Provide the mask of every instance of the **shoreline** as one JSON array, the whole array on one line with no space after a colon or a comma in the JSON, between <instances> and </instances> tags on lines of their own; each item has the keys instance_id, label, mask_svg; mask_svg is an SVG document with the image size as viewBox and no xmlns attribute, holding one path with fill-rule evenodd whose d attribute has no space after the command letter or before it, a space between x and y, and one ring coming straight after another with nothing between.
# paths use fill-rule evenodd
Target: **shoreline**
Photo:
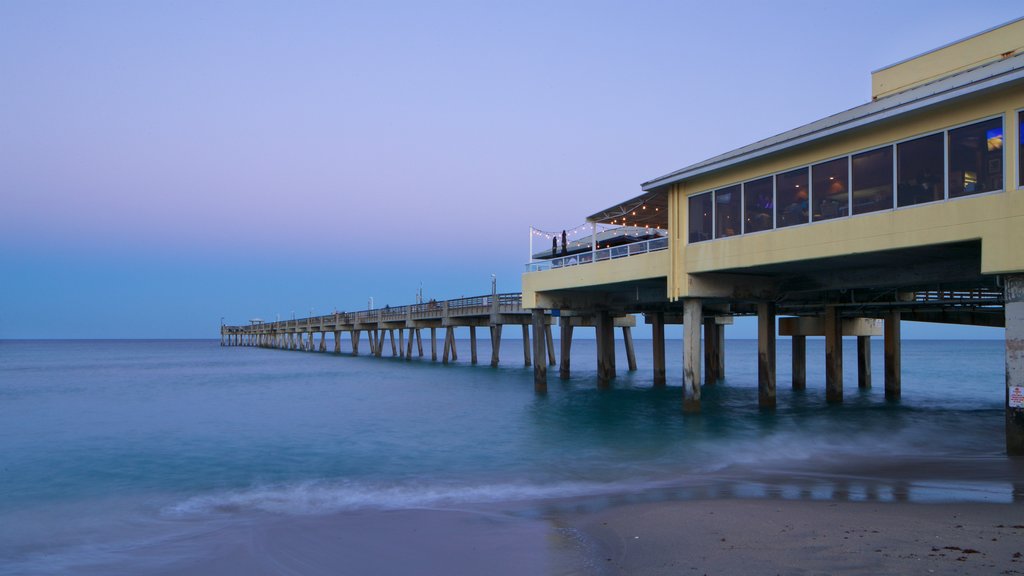
<instances>
[{"instance_id":1,"label":"shoreline","mask_svg":"<svg viewBox=\"0 0 1024 576\"><path fill-rule=\"evenodd\" d=\"M618 505L608 509L570 516L565 522L584 540L585 559L578 571L559 574L638 575L685 574L1024 574L1024 503L1002 504L971 502L946 503L862 502L822 500L727 499L654 502Z\"/></svg>"}]
</instances>

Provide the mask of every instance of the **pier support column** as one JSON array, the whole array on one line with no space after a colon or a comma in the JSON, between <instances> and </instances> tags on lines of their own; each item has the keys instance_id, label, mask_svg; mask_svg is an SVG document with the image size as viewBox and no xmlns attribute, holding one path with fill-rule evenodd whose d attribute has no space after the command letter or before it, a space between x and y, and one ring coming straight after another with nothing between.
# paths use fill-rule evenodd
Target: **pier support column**
<instances>
[{"instance_id":1,"label":"pier support column","mask_svg":"<svg viewBox=\"0 0 1024 576\"><path fill-rule=\"evenodd\" d=\"M858 348L858 388L863 389L870 389L872 385L871 378L871 336L857 336Z\"/></svg>"},{"instance_id":2,"label":"pier support column","mask_svg":"<svg viewBox=\"0 0 1024 576\"><path fill-rule=\"evenodd\" d=\"M683 368L683 398L682 403L684 412L699 412L701 399L701 340L700 335L702 320L702 303L700 299L691 298L684 300L684 317Z\"/></svg>"},{"instance_id":3,"label":"pier support column","mask_svg":"<svg viewBox=\"0 0 1024 576\"><path fill-rule=\"evenodd\" d=\"M793 390L806 390L806 336L802 335L794 335L792 338L792 386Z\"/></svg>"},{"instance_id":4,"label":"pier support column","mask_svg":"<svg viewBox=\"0 0 1024 576\"><path fill-rule=\"evenodd\" d=\"M557 361L554 349L552 330L550 323L545 320L544 330L546 341L546 345L548 357L548 366L554 366Z\"/></svg>"},{"instance_id":5,"label":"pier support column","mask_svg":"<svg viewBox=\"0 0 1024 576\"><path fill-rule=\"evenodd\" d=\"M529 366L531 365L529 329L529 326L523 323L522 328L523 343L524 357L524 365Z\"/></svg>"},{"instance_id":6,"label":"pier support column","mask_svg":"<svg viewBox=\"0 0 1024 576\"><path fill-rule=\"evenodd\" d=\"M312 352L316 350L315 345L315 333L311 331L308 334L307 351Z\"/></svg>"},{"instance_id":7,"label":"pier support column","mask_svg":"<svg viewBox=\"0 0 1024 576\"><path fill-rule=\"evenodd\" d=\"M358 356L359 350L360 330L352 330L350 334L351 339L352 353L354 356Z\"/></svg>"},{"instance_id":8,"label":"pier support column","mask_svg":"<svg viewBox=\"0 0 1024 576\"><path fill-rule=\"evenodd\" d=\"M570 378L571 348L573 329L570 318L564 316L559 319L560 327L560 358L559 377L564 380Z\"/></svg>"},{"instance_id":9,"label":"pier support column","mask_svg":"<svg viewBox=\"0 0 1024 576\"><path fill-rule=\"evenodd\" d=\"M442 364L448 364L452 346L451 346L453 339L453 328L449 326L445 330L445 338L443 346L442 359Z\"/></svg>"},{"instance_id":10,"label":"pier support column","mask_svg":"<svg viewBox=\"0 0 1024 576\"><path fill-rule=\"evenodd\" d=\"M432 361L437 361L436 331L436 327L431 327L430 330L431 346L431 350L432 354L431 357Z\"/></svg>"},{"instance_id":11,"label":"pier support column","mask_svg":"<svg viewBox=\"0 0 1024 576\"><path fill-rule=\"evenodd\" d=\"M497 367L499 364L502 326L501 324L497 324L490 327L491 345L492 345L490 367Z\"/></svg>"},{"instance_id":12,"label":"pier support column","mask_svg":"<svg viewBox=\"0 0 1024 576\"><path fill-rule=\"evenodd\" d=\"M652 319L652 336L653 358L653 386L666 386L665 352L664 311L658 311L653 314Z\"/></svg>"},{"instance_id":13,"label":"pier support column","mask_svg":"<svg viewBox=\"0 0 1024 576\"><path fill-rule=\"evenodd\" d=\"M1005 335L1006 405L1006 453L1011 456L1024 457L1024 275L1009 275L1004 278Z\"/></svg>"},{"instance_id":14,"label":"pier support column","mask_svg":"<svg viewBox=\"0 0 1024 576\"><path fill-rule=\"evenodd\" d=\"M714 317L703 319L703 346L704 382L705 386L714 385L718 379L716 372L717 367L717 363L714 358L718 346L717 330L718 326Z\"/></svg>"},{"instance_id":15,"label":"pier support column","mask_svg":"<svg viewBox=\"0 0 1024 576\"><path fill-rule=\"evenodd\" d=\"M393 357L399 355L397 350L394 329L388 330L391 347L392 355Z\"/></svg>"},{"instance_id":16,"label":"pier support column","mask_svg":"<svg viewBox=\"0 0 1024 576\"><path fill-rule=\"evenodd\" d=\"M334 354L341 354L341 346L340 342L341 332L339 331L334 331Z\"/></svg>"},{"instance_id":17,"label":"pier support column","mask_svg":"<svg viewBox=\"0 0 1024 576\"><path fill-rule=\"evenodd\" d=\"M761 302L757 304L758 318L758 375L759 407L763 409L776 409L776 315L774 302Z\"/></svg>"},{"instance_id":18,"label":"pier support column","mask_svg":"<svg viewBox=\"0 0 1024 576\"><path fill-rule=\"evenodd\" d=\"M637 371L637 365L633 340L631 333L631 328L628 326L622 326L622 333L626 352L628 371Z\"/></svg>"},{"instance_id":19,"label":"pier support column","mask_svg":"<svg viewBox=\"0 0 1024 576\"><path fill-rule=\"evenodd\" d=\"M534 389L536 394L545 394L547 391L547 364L545 360L547 339L545 331L546 321L546 317L543 309L533 309L531 312L531 318L533 330L534 364Z\"/></svg>"},{"instance_id":20,"label":"pier support column","mask_svg":"<svg viewBox=\"0 0 1024 576\"><path fill-rule=\"evenodd\" d=\"M478 362L477 347L476 330L476 326L469 326L470 334L471 358L471 364L475 366Z\"/></svg>"},{"instance_id":21,"label":"pier support column","mask_svg":"<svg viewBox=\"0 0 1024 576\"><path fill-rule=\"evenodd\" d=\"M423 329L417 328L415 330L417 343L417 347L418 357L422 358L424 356L421 330Z\"/></svg>"},{"instance_id":22,"label":"pier support column","mask_svg":"<svg viewBox=\"0 0 1024 576\"><path fill-rule=\"evenodd\" d=\"M321 331L320 333L319 352L326 352L327 347L326 342L326 331Z\"/></svg>"},{"instance_id":23,"label":"pier support column","mask_svg":"<svg viewBox=\"0 0 1024 576\"><path fill-rule=\"evenodd\" d=\"M450 344L451 352L451 357L452 361L458 361L457 343L455 329L455 327L450 327L451 333L451 340Z\"/></svg>"},{"instance_id":24,"label":"pier support column","mask_svg":"<svg viewBox=\"0 0 1024 576\"><path fill-rule=\"evenodd\" d=\"M610 380L615 378L614 324L611 314L607 311L602 311L597 314L596 330L598 365L598 385L602 387L610 384Z\"/></svg>"},{"instance_id":25,"label":"pier support column","mask_svg":"<svg viewBox=\"0 0 1024 576\"><path fill-rule=\"evenodd\" d=\"M833 305L826 306L824 320L826 364L826 402L831 403L841 403L843 399L843 370L842 323L838 308Z\"/></svg>"},{"instance_id":26,"label":"pier support column","mask_svg":"<svg viewBox=\"0 0 1024 576\"><path fill-rule=\"evenodd\" d=\"M898 400L901 395L901 332L900 328L901 314L899 310L892 310L884 317L884 374L885 398L891 400Z\"/></svg>"},{"instance_id":27,"label":"pier support column","mask_svg":"<svg viewBox=\"0 0 1024 576\"><path fill-rule=\"evenodd\" d=\"M405 329L399 329L398 332L399 336L398 340L399 356L403 358L405 357Z\"/></svg>"},{"instance_id":28,"label":"pier support column","mask_svg":"<svg viewBox=\"0 0 1024 576\"><path fill-rule=\"evenodd\" d=\"M413 353L413 349L415 333L415 329L411 328L408 331L408 339L405 350L405 358L407 361L411 360Z\"/></svg>"}]
</instances>

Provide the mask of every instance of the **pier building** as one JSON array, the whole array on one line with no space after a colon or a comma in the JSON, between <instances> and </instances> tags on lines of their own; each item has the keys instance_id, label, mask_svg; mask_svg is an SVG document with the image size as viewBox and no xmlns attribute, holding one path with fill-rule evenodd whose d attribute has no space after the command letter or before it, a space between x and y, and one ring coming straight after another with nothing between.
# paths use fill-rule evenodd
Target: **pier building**
<instances>
[{"instance_id":1,"label":"pier building","mask_svg":"<svg viewBox=\"0 0 1024 576\"><path fill-rule=\"evenodd\" d=\"M1010 454L1024 454L1024 123L1024 19L1020 19L872 72L870 102L644 182L639 194L587 217L587 224L566 234L530 232L554 243L532 254L523 279L522 305L541 326L547 310L559 310L563 357L567 359L575 317L597 325L599 379L615 378L613 318L641 313L653 329L655 384L664 384L664 338L666 325L683 324L683 409L700 411L701 387L723 377L723 333L734 315L757 316L759 404L774 409L776 390L775 346L777 335L793 338L793 388L805 387L806 336L825 336L826 401L843 401L842 336L858 337L858 386L869 387L872 336L884 339L885 395L896 400L901 395L900 326L902 320L1006 327L1006 446ZM541 387L547 374L538 367L535 379ZM993 389L1004 394L1003 383L993 383Z\"/></svg>"}]
</instances>

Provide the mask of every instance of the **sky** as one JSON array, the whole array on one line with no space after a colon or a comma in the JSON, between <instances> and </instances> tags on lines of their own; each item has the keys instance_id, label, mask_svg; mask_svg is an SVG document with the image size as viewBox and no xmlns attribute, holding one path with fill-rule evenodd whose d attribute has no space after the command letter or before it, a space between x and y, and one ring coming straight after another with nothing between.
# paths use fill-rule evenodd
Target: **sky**
<instances>
[{"instance_id":1,"label":"sky","mask_svg":"<svg viewBox=\"0 0 1024 576\"><path fill-rule=\"evenodd\" d=\"M582 223L587 215L639 194L641 183L698 161L870 101L870 71L1022 16L1018 2L907 1L649 2L458 2L281 2L0 0L0 338L217 338L219 324L364 309L372 296L377 306L409 304L421 286L426 299L488 294L493 273L502 292L517 292L529 249L529 229L562 230ZM1003 337L1000 330L906 323L903 337ZM756 337L752 322L740 322L729 336Z\"/></svg>"}]
</instances>

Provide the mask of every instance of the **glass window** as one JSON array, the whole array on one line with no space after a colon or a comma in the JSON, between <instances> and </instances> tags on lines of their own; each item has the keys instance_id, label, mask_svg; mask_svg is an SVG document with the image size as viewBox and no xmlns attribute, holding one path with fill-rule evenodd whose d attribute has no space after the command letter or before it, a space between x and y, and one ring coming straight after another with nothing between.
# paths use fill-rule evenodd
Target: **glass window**
<instances>
[{"instance_id":1,"label":"glass window","mask_svg":"<svg viewBox=\"0 0 1024 576\"><path fill-rule=\"evenodd\" d=\"M852 156L852 186L853 214L861 214L893 208L893 170L892 145L881 148Z\"/></svg>"},{"instance_id":2,"label":"glass window","mask_svg":"<svg viewBox=\"0 0 1024 576\"><path fill-rule=\"evenodd\" d=\"M944 169L943 150L944 134L939 133L897 144L897 206L906 206L941 200L945 197L941 175Z\"/></svg>"},{"instance_id":3,"label":"glass window","mask_svg":"<svg viewBox=\"0 0 1024 576\"><path fill-rule=\"evenodd\" d=\"M812 221L820 221L848 215L848 194L849 190L848 181L848 156L814 165L811 170L812 174Z\"/></svg>"},{"instance_id":4,"label":"glass window","mask_svg":"<svg viewBox=\"0 0 1024 576\"><path fill-rule=\"evenodd\" d=\"M716 217L715 238L732 236L740 233L742 228L741 223L741 187L739 184L715 191L715 213Z\"/></svg>"},{"instance_id":5,"label":"glass window","mask_svg":"<svg viewBox=\"0 0 1024 576\"><path fill-rule=\"evenodd\" d=\"M712 200L712 194L709 192L689 197L688 203L689 242L694 243L712 239L712 211L713 207Z\"/></svg>"},{"instance_id":6,"label":"glass window","mask_svg":"<svg viewBox=\"0 0 1024 576\"><path fill-rule=\"evenodd\" d=\"M769 176L743 184L744 200L744 233L756 232L771 229L773 225L773 178Z\"/></svg>"},{"instance_id":7,"label":"glass window","mask_svg":"<svg viewBox=\"0 0 1024 576\"><path fill-rule=\"evenodd\" d=\"M949 131L949 172L948 179L950 198L1003 189L1003 135L1002 120L998 118L955 129Z\"/></svg>"},{"instance_id":8,"label":"glass window","mask_svg":"<svg viewBox=\"0 0 1024 576\"><path fill-rule=\"evenodd\" d=\"M776 226L780 228L809 222L809 180L807 167L776 175Z\"/></svg>"}]
</instances>

